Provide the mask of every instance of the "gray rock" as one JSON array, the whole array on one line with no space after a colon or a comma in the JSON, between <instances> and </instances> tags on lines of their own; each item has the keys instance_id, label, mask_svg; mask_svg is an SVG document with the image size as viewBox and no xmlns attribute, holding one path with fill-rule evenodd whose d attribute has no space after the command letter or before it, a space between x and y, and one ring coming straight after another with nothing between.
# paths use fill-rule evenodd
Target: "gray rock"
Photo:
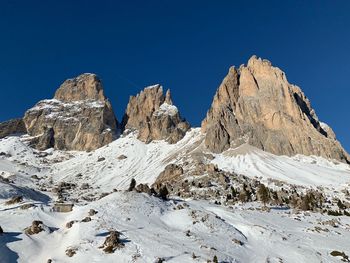
<instances>
[{"instance_id":1,"label":"gray rock","mask_svg":"<svg viewBox=\"0 0 350 263\"><path fill-rule=\"evenodd\" d=\"M10 135L20 134L24 134L28 132L27 131L24 123L22 118L17 118L19 119L12 119L8 121L2 122L0 124L0 139Z\"/></svg>"}]
</instances>

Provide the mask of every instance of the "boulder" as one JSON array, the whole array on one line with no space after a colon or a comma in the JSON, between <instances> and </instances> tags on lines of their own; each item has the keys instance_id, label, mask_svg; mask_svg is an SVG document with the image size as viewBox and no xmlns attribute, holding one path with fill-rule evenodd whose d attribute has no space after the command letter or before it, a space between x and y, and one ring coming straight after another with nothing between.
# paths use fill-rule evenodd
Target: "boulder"
<instances>
[{"instance_id":1,"label":"boulder","mask_svg":"<svg viewBox=\"0 0 350 263\"><path fill-rule=\"evenodd\" d=\"M249 60L247 65L243 65L238 68L232 67L215 94L213 102L201 127L202 131L205 135L205 144L208 149L216 153L222 152L232 147L236 147L244 143L248 143L263 150L279 155L286 155L291 156L296 154L315 155L338 160L349 163L349 156L336 139L333 131L319 120L309 101L300 88L288 82L285 73L278 68L272 66L270 62L253 56Z\"/></svg>"},{"instance_id":2,"label":"boulder","mask_svg":"<svg viewBox=\"0 0 350 263\"><path fill-rule=\"evenodd\" d=\"M171 181L183 175L183 168L178 165L174 164L170 164L165 167L165 168L159 175L155 183L155 185L160 184Z\"/></svg>"},{"instance_id":3,"label":"boulder","mask_svg":"<svg viewBox=\"0 0 350 263\"><path fill-rule=\"evenodd\" d=\"M117 231L110 231L110 234L106 238L103 245L100 247L103 248L104 252L109 253L114 253L114 252L116 249L124 247L124 244L121 242L120 237L120 233Z\"/></svg>"},{"instance_id":4,"label":"boulder","mask_svg":"<svg viewBox=\"0 0 350 263\"><path fill-rule=\"evenodd\" d=\"M29 135L34 136L33 142L33 146L40 150L44 150L53 146L55 149L66 150L94 150L111 142L114 138L117 130L118 124L113 112L111 104L104 95L101 82L95 74L86 73L72 79L66 80L55 93L54 99L40 101L32 108L25 113L24 122Z\"/></svg>"},{"instance_id":5,"label":"boulder","mask_svg":"<svg viewBox=\"0 0 350 263\"><path fill-rule=\"evenodd\" d=\"M32 235L37 234L45 230L47 230L49 229L45 226L44 225L42 221L38 221L37 220L33 221L31 226L30 226L25 229L25 233L28 235Z\"/></svg>"},{"instance_id":6,"label":"boulder","mask_svg":"<svg viewBox=\"0 0 350 263\"><path fill-rule=\"evenodd\" d=\"M185 136L186 132L190 127L189 123L182 119L176 106L173 105L169 89L164 97L162 85L155 85L146 88L135 96L131 96L122 122L124 130L138 130L138 139L144 142L148 143L154 140L165 140L170 143L175 143L182 139Z\"/></svg>"}]
</instances>

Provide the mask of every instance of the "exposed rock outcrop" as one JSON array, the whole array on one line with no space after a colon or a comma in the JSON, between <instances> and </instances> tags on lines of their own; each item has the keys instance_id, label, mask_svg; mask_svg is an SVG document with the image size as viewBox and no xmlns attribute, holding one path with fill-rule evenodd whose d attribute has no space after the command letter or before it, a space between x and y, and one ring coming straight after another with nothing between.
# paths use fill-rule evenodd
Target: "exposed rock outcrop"
<instances>
[{"instance_id":1,"label":"exposed rock outcrop","mask_svg":"<svg viewBox=\"0 0 350 263\"><path fill-rule=\"evenodd\" d=\"M154 140L165 140L171 143L175 143L182 139L190 126L186 121L182 119L176 106L173 105L169 89L164 97L162 85L154 85L146 88L135 96L131 96L123 120L123 125L124 129L139 130L138 138L142 141L148 143Z\"/></svg>"},{"instance_id":2,"label":"exposed rock outcrop","mask_svg":"<svg viewBox=\"0 0 350 263\"><path fill-rule=\"evenodd\" d=\"M278 68L272 66L270 62L254 56L249 60L247 66L243 65L239 68L231 67L228 74L223 81L215 94L213 102L202 125L202 131L206 133L205 144L211 151L218 153L246 142L252 145L275 154L291 156L297 154L316 155L339 160L345 162L349 162L349 156L335 138L334 132L327 126L319 121L315 112L312 108L309 101L299 87L288 83L285 73Z\"/></svg>"},{"instance_id":3,"label":"exposed rock outcrop","mask_svg":"<svg viewBox=\"0 0 350 263\"><path fill-rule=\"evenodd\" d=\"M120 237L121 233L117 231L110 231L110 232L109 236L107 236L103 244L100 248L103 248L104 252L109 253L114 253L115 250L120 248L124 247L124 245L121 240Z\"/></svg>"},{"instance_id":4,"label":"exposed rock outcrop","mask_svg":"<svg viewBox=\"0 0 350 263\"><path fill-rule=\"evenodd\" d=\"M28 235L32 235L37 234L43 231L45 231L49 232L49 228L48 227L44 225L42 221L34 220L36 221L33 221L31 226L30 226L25 229L25 233Z\"/></svg>"},{"instance_id":5,"label":"exposed rock outcrop","mask_svg":"<svg viewBox=\"0 0 350 263\"><path fill-rule=\"evenodd\" d=\"M155 183L155 185L170 181L179 177L182 175L183 175L183 168L178 165L174 164L170 164L165 167L165 168L159 175Z\"/></svg>"},{"instance_id":6,"label":"exposed rock outcrop","mask_svg":"<svg viewBox=\"0 0 350 263\"><path fill-rule=\"evenodd\" d=\"M113 140L117 127L117 121L114 115L111 104L104 95L101 82L96 75L86 73L75 78L66 80L56 92L54 99L50 100L43 100L39 102L25 113L24 121L29 135L37 137L33 139L32 144L41 151L51 147L62 150L94 150L109 143Z\"/></svg>"},{"instance_id":7,"label":"exposed rock outcrop","mask_svg":"<svg viewBox=\"0 0 350 263\"><path fill-rule=\"evenodd\" d=\"M27 133L25 125L21 117L16 119L12 119L8 121L2 122L0 124L0 139L10 135L17 134L23 134Z\"/></svg>"}]
</instances>

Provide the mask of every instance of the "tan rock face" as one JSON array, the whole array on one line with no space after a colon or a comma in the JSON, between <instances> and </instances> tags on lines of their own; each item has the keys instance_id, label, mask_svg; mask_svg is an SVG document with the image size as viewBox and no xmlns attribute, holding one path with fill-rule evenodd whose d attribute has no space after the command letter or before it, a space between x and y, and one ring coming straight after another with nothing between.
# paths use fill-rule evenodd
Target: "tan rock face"
<instances>
[{"instance_id":1,"label":"tan rock face","mask_svg":"<svg viewBox=\"0 0 350 263\"><path fill-rule=\"evenodd\" d=\"M297 154L316 155L339 160L349 163L349 156L335 138L334 132L326 125L319 122L318 118L309 101L299 87L288 83L286 76L280 69L272 66L270 62L253 56L246 66L242 66L238 69L232 67L215 94L213 102L202 125L202 131L206 133L205 144L212 152L221 152L229 148L238 146L245 142L262 149L280 155L293 155Z\"/></svg>"},{"instance_id":2,"label":"tan rock face","mask_svg":"<svg viewBox=\"0 0 350 263\"><path fill-rule=\"evenodd\" d=\"M181 118L177 107L173 105L169 89L164 97L162 86L156 84L155 86L147 87L136 96L131 96L123 120L123 125L124 129L135 129L139 131L138 139L147 143L153 140L166 140L170 143L175 143L183 138L186 132L190 127L188 123Z\"/></svg>"},{"instance_id":3,"label":"tan rock face","mask_svg":"<svg viewBox=\"0 0 350 263\"><path fill-rule=\"evenodd\" d=\"M106 97L104 96L102 84L99 78L95 74L85 73L74 78L66 80L59 88L56 92L54 98L55 99L65 102L88 100L105 101Z\"/></svg>"},{"instance_id":4,"label":"tan rock face","mask_svg":"<svg viewBox=\"0 0 350 263\"><path fill-rule=\"evenodd\" d=\"M12 119L8 121L2 122L0 124L0 139L10 135L19 134L23 134L27 133L26 128L22 119L20 118L16 119Z\"/></svg>"},{"instance_id":5,"label":"tan rock face","mask_svg":"<svg viewBox=\"0 0 350 263\"><path fill-rule=\"evenodd\" d=\"M159 175L155 183L154 184L156 185L164 183L170 181L179 177L183 174L183 168L175 164L170 164L165 167L165 169Z\"/></svg>"},{"instance_id":6,"label":"tan rock face","mask_svg":"<svg viewBox=\"0 0 350 263\"><path fill-rule=\"evenodd\" d=\"M95 74L84 74L75 78L65 81L56 92L54 100L44 100L39 102L25 113L24 120L29 135L40 137L33 140L36 147L41 150L53 146L57 149L66 150L93 150L105 145L112 141L117 128L117 122L110 103L104 95L101 82Z\"/></svg>"}]
</instances>

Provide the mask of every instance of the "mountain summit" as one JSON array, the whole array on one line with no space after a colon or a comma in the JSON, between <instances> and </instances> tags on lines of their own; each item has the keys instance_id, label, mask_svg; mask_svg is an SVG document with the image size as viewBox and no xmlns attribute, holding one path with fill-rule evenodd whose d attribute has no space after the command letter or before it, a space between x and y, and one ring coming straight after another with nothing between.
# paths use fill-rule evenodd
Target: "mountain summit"
<instances>
[{"instance_id":1,"label":"mountain summit","mask_svg":"<svg viewBox=\"0 0 350 263\"><path fill-rule=\"evenodd\" d=\"M145 88L145 89L135 96L131 96L123 119L123 123L124 129L135 129L139 131L138 138L142 141L148 143L154 140L165 140L171 143L175 143L182 139L190 126L186 121L182 119L177 107L173 105L170 92L168 89L164 97L163 88L160 84L150 86Z\"/></svg>"},{"instance_id":2,"label":"mountain summit","mask_svg":"<svg viewBox=\"0 0 350 263\"><path fill-rule=\"evenodd\" d=\"M215 153L220 153L243 144L248 144L274 154L291 156L297 154L314 155L350 163L350 157L337 140L334 132L329 126L319 120L308 99L299 87L289 83L284 72L273 65L267 60L252 56L246 65L242 65L238 68L232 66L217 90L210 109L202 123L201 128L205 149ZM120 130L126 134L131 131L137 131L138 139L143 142L148 143L154 140L164 140L171 144L176 143L182 139L190 128L189 123L181 117L179 110L173 103L170 91L163 93L163 87L159 84L147 87L135 96L131 96L120 125L117 121L110 103L104 94L101 80L94 74L86 73L74 78L66 80L57 90L53 99L40 101L31 109L26 112L24 118L0 124L0 138L15 133L22 134L27 132L32 138L31 145L40 150L44 150L51 147L62 150L94 150L112 142Z\"/></svg>"},{"instance_id":3,"label":"mountain summit","mask_svg":"<svg viewBox=\"0 0 350 263\"><path fill-rule=\"evenodd\" d=\"M278 68L272 66L269 61L254 56L249 59L247 65L242 65L238 69L232 66L215 94L213 102L202 125L202 130L205 134L205 144L209 150L219 153L231 147L236 147L244 143L248 143L263 150L279 155L286 155L290 156L295 154L314 155L340 160L349 163L349 156L336 139L334 133L328 125L320 122L309 101L300 88L288 82L285 73Z\"/></svg>"},{"instance_id":4,"label":"mountain summit","mask_svg":"<svg viewBox=\"0 0 350 263\"><path fill-rule=\"evenodd\" d=\"M27 111L23 119L27 129L28 134L35 137L31 144L38 149L42 150L53 147L57 149L66 150L94 150L113 141L117 126L117 122L110 103L104 95L101 80L94 74L85 73L75 78L69 79L64 82L55 93L54 99L40 101L32 108Z\"/></svg>"}]
</instances>

